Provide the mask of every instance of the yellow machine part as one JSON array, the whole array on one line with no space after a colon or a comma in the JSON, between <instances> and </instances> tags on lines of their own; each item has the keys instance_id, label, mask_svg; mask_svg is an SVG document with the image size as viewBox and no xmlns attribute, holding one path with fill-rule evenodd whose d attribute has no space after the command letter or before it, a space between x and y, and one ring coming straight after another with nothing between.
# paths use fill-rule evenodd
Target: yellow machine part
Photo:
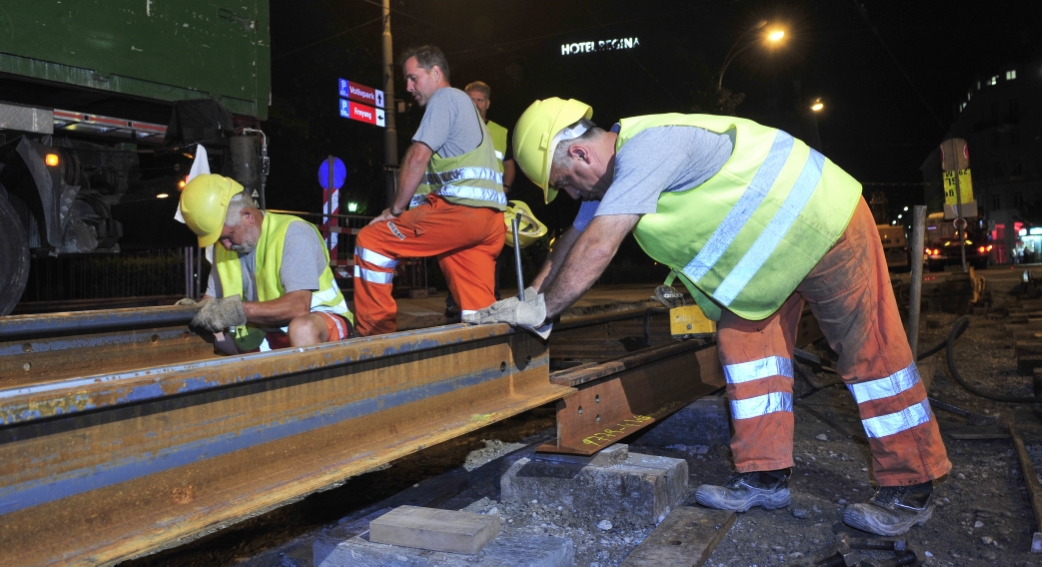
<instances>
[{"instance_id":1,"label":"yellow machine part","mask_svg":"<svg viewBox=\"0 0 1042 567\"><path fill-rule=\"evenodd\" d=\"M508 204L507 209L504 214L507 232L506 237L506 244L513 247L514 245L512 221L519 212L521 216L518 238L521 249L527 247L546 235L548 228L536 218L526 203L512 200Z\"/></svg>"},{"instance_id":2,"label":"yellow machine part","mask_svg":"<svg viewBox=\"0 0 1042 567\"><path fill-rule=\"evenodd\" d=\"M686 305L670 309L670 322L671 334L675 336L708 336L716 333L717 329L716 322L708 319L704 313L698 305Z\"/></svg>"}]
</instances>

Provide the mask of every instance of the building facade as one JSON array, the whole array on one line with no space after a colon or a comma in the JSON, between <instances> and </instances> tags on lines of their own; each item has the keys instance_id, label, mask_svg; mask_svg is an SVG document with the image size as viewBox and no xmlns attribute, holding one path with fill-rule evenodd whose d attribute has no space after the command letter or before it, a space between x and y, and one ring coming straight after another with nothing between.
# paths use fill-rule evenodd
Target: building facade
<instances>
[{"instance_id":1,"label":"building facade","mask_svg":"<svg viewBox=\"0 0 1042 567\"><path fill-rule=\"evenodd\" d=\"M992 263L1042 261L1042 58L1027 64L1009 64L971 84L955 106L955 120L944 139L963 137L967 142L974 195L980 217L967 220L987 229L993 246ZM931 152L921 166L925 199L929 212L942 211L944 201L939 146Z\"/></svg>"}]
</instances>

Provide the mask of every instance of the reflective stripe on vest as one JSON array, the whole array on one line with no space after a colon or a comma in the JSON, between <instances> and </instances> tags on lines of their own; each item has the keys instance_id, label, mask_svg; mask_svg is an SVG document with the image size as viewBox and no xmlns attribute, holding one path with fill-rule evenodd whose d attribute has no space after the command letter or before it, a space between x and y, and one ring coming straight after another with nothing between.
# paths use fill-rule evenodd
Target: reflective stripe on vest
<instances>
[{"instance_id":1,"label":"reflective stripe on vest","mask_svg":"<svg viewBox=\"0 0 1042 567\"><path fill-rule=\"evenodd\" d=\"M465 167L438 173L428 171L425 175L425 180L428 184L435 185L446 185L463 181L474 180L487 180L502 184L503 178L502 173L489 168L477 167Z\"/></svg>"},{"instance_id":2,"label":"reflective stripe on vest","mask_svg":"<svg viewBox=\"0 0 1042 567\"><path fill-rule=\"evenodd\" d=\"M505 207L508 201L506 195L500 191L469 186L445 185L441 189L438 194L444 197L453 197L477 201L482 201L494 203L501 205Z\"/></svg>"},{"instance_id":3,"label":"reflective stripe on vest","mask_svg":"<svg viewBox=\"0 0 1042 567\"><path fill-rule=\"evenodd\" d=\"M792 359L776 356L766 358L743 363L727 365L723 367L728 384L737 384L774 376L793 377L793 366Z\"/></svg>"},{"instance_id":4,"label":"reflective stripe on vest","mask_svg":"<svg viewBox=\"0 0 1042 567\"><path fill-rule=\"evenodd\" d=\"M931 410L927 399L898 412L862 420L863 426L869 438L877 438L884 437L898 433L930 421Z\"/></svg>"},{"instance_id":5,"label":"reflective stripe on vest","mask_svg":"<svg viewBox=\"0 0 1042 567\"><path fill-rule=\"evenodd\" d=\"M774 392L746 399L730 401L733 419L747 419L761 416L777 412L792 412L792 394L785 392Z\"/></svg>"},{"instance_id":6,"label":"reflective stripe on vest","mask_svg":"<svg viewBox=\"0 0 1042 567\"><path fill-rule=\"evenodd\" d=\"M783 237L793 224L820 180L824 161L822 154L811 149L809 158L805 164L800 176L782 205L767 227L760 234L752 246L717 288L714 297L727 307L756 274L771 255L775 252Z\"/></svg>"},{"instance_id":7,"label":"reflective stripe on vest","mask_svg":"<svg viewBox=\"0 0 1042 567\"><path fill-rule=\"evenodd\" d=\"M683 273L697 283L718 261L760 205L773 185L793 146L793 137L782 131L778 131L767 157L756 173L752 181L739 200L716 229L710 238L691 262L684 268Z\"/></svg>"},{"instance_id":8,"label":"reflective stripe on vest","mask_svg":"<svg viewBox=\"0 0 1042 567\"><path fill-rule=\"evenodd\" d=\"M786 133L736 117L670 114L623 119L615 149L625 153L625 144L645 129L661 127L695 127L721 134L729 134L734 141L734 150L720 171L696 187L659 194L656 213L643 215L633 231L643 249L654 259L673 268L707 316L718 321L723 307L747 320L761 320L773 314L842 235L861 197L860 184L816 151Z\"/></svg>"},{"instance_id":9,"label":"reflective stripe on vest","mask_svg":"<svg viewBox=\"0 0 1042 567\"><path fill-rule=\"evenodd\" d=\"M893 396L910 389L920 380L915 364L913 363L907 367L887 377L849 385L848 387L858 404Z\"/></svg>"}]
</instances>

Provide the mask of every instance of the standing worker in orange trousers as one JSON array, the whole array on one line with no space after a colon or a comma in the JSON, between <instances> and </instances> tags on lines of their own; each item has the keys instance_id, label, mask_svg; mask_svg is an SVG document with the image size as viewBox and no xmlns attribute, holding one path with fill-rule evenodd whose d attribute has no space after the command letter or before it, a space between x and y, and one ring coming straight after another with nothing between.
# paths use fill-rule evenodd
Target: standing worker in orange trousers
<instances>
[{"instance_id":1,"label":"standing worker in orange trousers","mask_svg":"<svg viewBox=\"0 0 1042 567\"><path fill-rule=\"evenodd\" d=\"M358 332L364 336L395 332L397 306L391 294L394 270L400 258L436 256L447 280L449 288L464 315L493 304L495 260L504 245L505 227L503 215L507 202L503 189L502 167L496 156L491 136L473 102L467 94L450 86L448 64L442 51L433 45L407 50L400 59L409 91L426 111L411 145L405 153L399 176L398 191L392 206L386 209L358 234L356 241L354 277L354 296Z\"/></svg>"},{"instance_id":2,"label":"standing worker in orange trousers","mask_svg":"<svg viewBox=\"0 0 1042 567\"><path fill-rule=\"evenodd\" d=\"M591 123L592 107L579 101L553 98L533 103L515 125L514 150L518 166L551 200L559 189L585 202L574 225L560 240L524 297L503 300L463 321L481 323L505 322L549 334L545 323L577 300L600 276L630 231L652 259L670 266L708 317L718 322L718 342L734 429L731 447L737 472L719 485L700 485L695 498L703 506L746 512L750 507L781 508L791 503L788 481L793 465L793 356L796 331L804 300L808 302L829 344L839 355L838 370L855 399L872 453L874 474L880 488L868 502L847 505L842 521L858 529L893 537L929 520L933 511L933 481L952 469L902 326L875 224L858 182L818 152L784 132L733 116L666 114L623 119L608 132Z\"/></svg>"}]
</instances>

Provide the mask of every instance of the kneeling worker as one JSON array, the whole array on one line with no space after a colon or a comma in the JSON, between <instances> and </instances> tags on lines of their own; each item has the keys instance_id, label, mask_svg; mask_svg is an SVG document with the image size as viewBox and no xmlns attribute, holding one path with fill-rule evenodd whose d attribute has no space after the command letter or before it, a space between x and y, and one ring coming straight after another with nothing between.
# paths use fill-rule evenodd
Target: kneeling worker
<instances>
[{"instance_id":1,"label":"kneeling worker","mask_svg":"<svg viewBox=\"0 0 1042 567\"><path fill-rule=\"evenodd\" d=\"M353 318L329 268L329 256L318 230L311 224L297 217L261 211L237 181L215 174L204 174L193 179L182 191L180 206L187 225L198 237L199 246L204 248L218 242L206 294L192 325L215 333L218 348L229 354L304 346L345 339L353 334ZM230 338L222 334L231 328Z\"/></svg>"},{"instance_id":2,"label":"kneeling worker","mask_svg":"<svg viewBox=\"0 0 1042 567\"><path fill-rule=\"evenodd\" d=\"M533 103L518 120L514 136L515 159L522 171L552 199L558 189L596 205L581 208L593 220L577 219L568 238L562 236L525 300L507 299L464 319L469 322L505 322L534 329L559 314L591 288L630 231L650 257L671 267L709 318L718 321L718 348L727 383L734 434L731 447L737 473L720 485L701 485L695 496L701 505L744 512L754 505L770 509L790 505L788 479L793 462L793 356L796 331L804 300L808 302L829 344L839 354L838 369L856 401L872 453L873 473L881 488L868 502L848 505L842 521L864 531L892 537L931 518L933 481L952 469L903 329L875 224L858 182L819 153L784 132L736 117L672 114L625 118L609 132L592 125L592 108L578 101L553 98Z\"/></svg>"}]
</instances>

